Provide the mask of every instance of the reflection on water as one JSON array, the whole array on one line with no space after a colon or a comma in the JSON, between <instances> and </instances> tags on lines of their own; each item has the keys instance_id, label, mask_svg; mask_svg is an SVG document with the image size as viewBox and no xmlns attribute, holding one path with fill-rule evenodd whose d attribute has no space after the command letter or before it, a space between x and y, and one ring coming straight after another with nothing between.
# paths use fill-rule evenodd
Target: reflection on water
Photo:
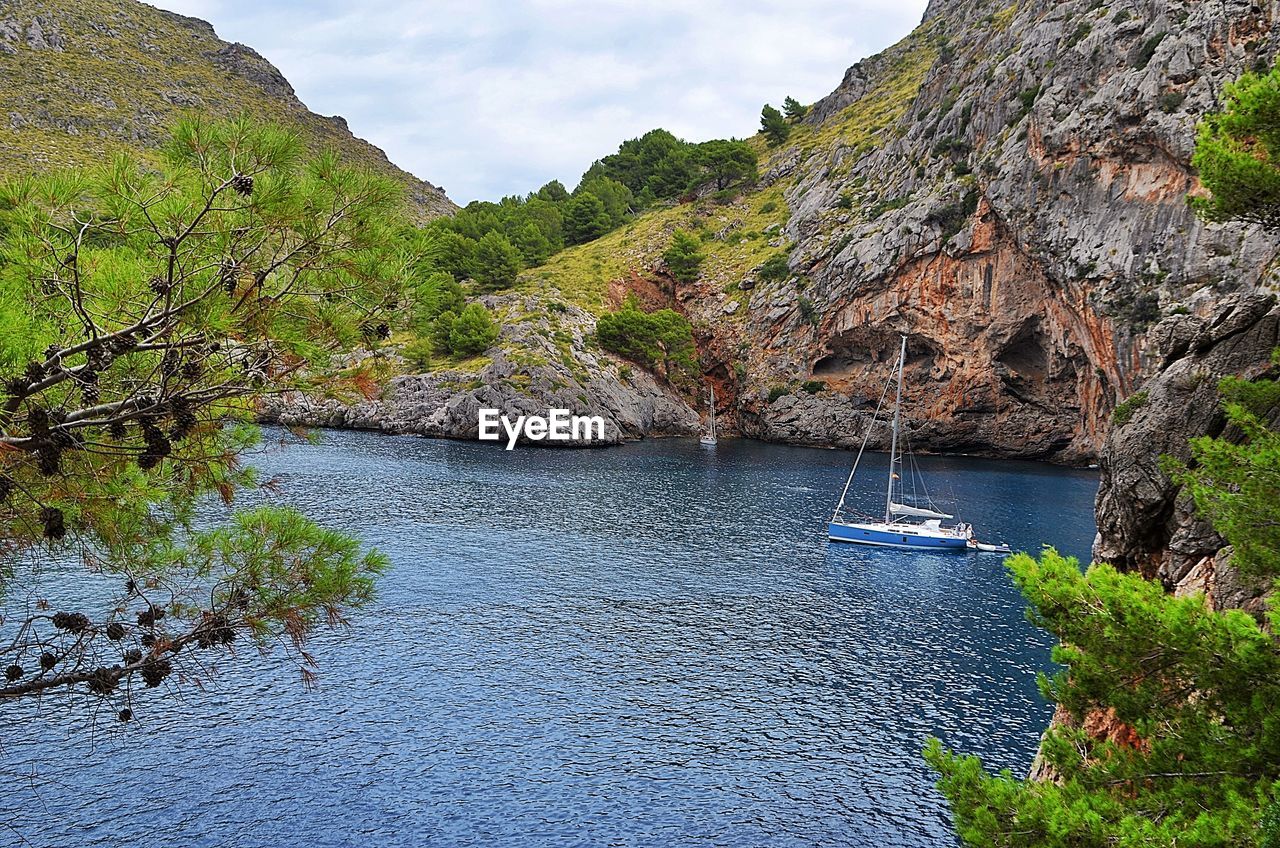
<instances>
[{"instance_id":1,"label":"reflection on water","mask_svg":"<svg viewBox=\"0 0 1280 848\"><path fill-rule=\"evenodd\" d=\"M314 648L323 668L319 692L305 693L283 661L263 664L250 655L226 664L210 692L184 687L181 699L140 699L138 724L126 731L103 719L89 748L84 711L51 701L37 709L7 706L2 728L7 790L0 795L0 843L21 837L37 845L569 845L953 846L946 809L918 752L929 734L984 757L991 767L1025 771L1051 710L1035 693L1034 673L1048 662L1048 640L1028 625L998 556L922 554L826 544L824 525L848 467L843 453L724 440L714 452L685 441L658 441L599 451L520 450L353 433L327 433L319 446L296 446L260 458L266 475L278 475L282 499L383 549L394 560L375 609L360 615L353 630L322 634ZM986 535L1034 551L1044 542L1085 557L1092 537L1093 474L1033 464L938 458L921 461L934 487Z\"/></svg>"}]
</instances>

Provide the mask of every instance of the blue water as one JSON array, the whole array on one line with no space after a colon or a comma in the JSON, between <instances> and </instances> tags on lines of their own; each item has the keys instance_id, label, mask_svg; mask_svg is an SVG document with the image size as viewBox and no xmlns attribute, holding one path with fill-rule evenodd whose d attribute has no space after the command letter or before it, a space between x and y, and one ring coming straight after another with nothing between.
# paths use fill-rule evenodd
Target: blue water
<instances>
[{"instance_id":1,"label":"blue water","mask_svg":"<svg viewBox=\"0 0 1280 848\"><path fill-rule=\"evenodd\" d=\"M356 616L354 629L323 633L312 646L322 669L319 690L306 692L279 649L264 660L245 647L200 689L190 684L136 698L137 721L126 727L65 700L5 708L0 718L0 844L245 846L516 845L953 846L947 811L919 754L928 735L984 757L990 767L1025 771L1052 710L1035 692L1034 673L1048 664L1049 640L1025 622L1021 601L995 555L931 554L828 545L823 528L847 470L848 454L725 440L714 453L686 441L657 441L598 451L525 450L354 433L326 433L318 445L273 450L257 460L286 501L383 549L394 561L375 608ZM934 489L964 505L963 517L991 536L1034 551L1045 541L1084 558L1092 541L1094 474L1028 463L928 457L920 462Z\"/></svg>"}]
</instances>

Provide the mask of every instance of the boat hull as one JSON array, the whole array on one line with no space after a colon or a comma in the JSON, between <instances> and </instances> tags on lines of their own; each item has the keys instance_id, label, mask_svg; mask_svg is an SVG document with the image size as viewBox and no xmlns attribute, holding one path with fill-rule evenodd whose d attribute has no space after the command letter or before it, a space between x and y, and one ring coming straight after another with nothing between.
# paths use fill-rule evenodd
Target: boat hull
<instances>
[{"instance_id":1,"label":"boat hull","mask_svg":"<svg viewBox=\"0 0 1280 848\"><path fill-rule=\"evenodd\" d=\"M967 538L961 535L910 525L896 525L829 522L828 527L829 540L882 547L952 551L962 552L967 550Z\"/></svg>"}]
</instances>

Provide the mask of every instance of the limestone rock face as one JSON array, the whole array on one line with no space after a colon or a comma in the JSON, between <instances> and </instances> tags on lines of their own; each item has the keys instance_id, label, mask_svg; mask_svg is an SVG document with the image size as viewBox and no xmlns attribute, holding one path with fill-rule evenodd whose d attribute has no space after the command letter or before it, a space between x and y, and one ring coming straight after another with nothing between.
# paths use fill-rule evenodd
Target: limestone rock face
<instances>
[{"instance_id":1,"label":"limestone rock face","mask_svg":"<svg viewBox=\"0 0 1280 848\"><path fill-rule=\"evenodd\" d=\"M1202 190L1190 167L1197 120L1216 107L1224 83L1276 59L1280 2L1139 2L1102 6L1089 0L1031 0L1005 6L972 0L934 0L920 28L903 42L850 68L837 90L813 106L803 131L766 163L761 184L783 183L791 214L785 229L792 279L752 283L748 310L726 313L712 291L688 299L688 312L730 351L747 350L747 372L738 410L742 432L762 438L843 445L861 437L862 419L850 412L876 400L895 361L899 333L911 339L905 410L918 448L1083 462L1099 454L1113 407L1161 366L1154 334L1161 316L1209 309L1234 292L1255 291L1277 282L1277 242L1249 225L1204 225L1187 205L1186 195ZM811 379L825 381L831 390L800 398L795 388ZM768 403L769 386L785 387L796 397ZM885 119L907 101L904 116Z\"/></svg>"},{"instance_id":2,"label":"limestone rock face","mask_svg":"<svg viewBox=\"0 0 1280 848\"><path fill-rule=\"evenodd\" d=\"M1110 430L1100 459L1101 481L1096 503L1098 530L1093 557L1159 580L1174 592L1204 591L1218 609L1241 608L1258 612L1265 586L1248 581L1228 566L1229 553L1222 538L1195 514L1189 501L1159 468L1161 456L1189 459L1189 439L1202 435L1223 435L1226 425L1216 384L1223 376L1257 377L1269 371L1271 351L1280 345L1280 311L1274 295L1251 293L1226 297L1217 309L1204 315L1170 316L1153 329L1151 354L1158 370L1142 387L1146 401L1135 408L1129 421Z\"/></svg>"},{"instance_id":3,"label":"limestone rock face","mask_svg":"<svg viewBox=\"0 0 1280 848\"><path fill-rule=\"evenodd\" d=\"M589 349L584 338L594 326L593 318L581 309L565 306L553 326L549 319L504 322L502 336L489 354L490 360L477 370L445 369L393 378L377 399L354 401L309 397L296 392L268 399L259 413L262 420L281 424L378 430L391 433L476 440L480 408L493 408L512 419L521 414L546 416L551 408L568 409L572 415L599 416L604 420L604 439L579 442L537 442L542 446L605 445L656 435L694 435L700 431L699 415L679 395L646 373ZM538 298L508 295L482 298L486 307L501 315L539 311L542 305ZM366 352L343 364L355 364Z\"/></svg>"}]
</instances>

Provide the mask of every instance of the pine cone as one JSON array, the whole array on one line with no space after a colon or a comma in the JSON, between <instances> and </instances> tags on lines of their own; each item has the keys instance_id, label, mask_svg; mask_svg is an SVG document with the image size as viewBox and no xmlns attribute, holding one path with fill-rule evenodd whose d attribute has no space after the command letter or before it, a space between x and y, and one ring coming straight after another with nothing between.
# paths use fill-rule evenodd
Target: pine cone
<instances>
[{"instance_id":1,"label":"pine cone","mask_svg":"<svg viewBox=\"0 0 1280 848\"><path fill-rule=\"evenodd\" d=\"M25 674L23 669L20 665L14 664L6 668L5 675L7 682L14 682L20 679Z\"/></svg>"},{"instance_id":2,"label":"pine cone","mask_svg":"<svg viewBox=\"0 0 1280 848\"><path fill-rule=\"evenodd\" d=\"M122 722L128 722L133 718L133 714L130 708L123 708L118 713L118 719Z\"/></svg>"},{"instance_id":3,"label":"pine cone","mask_svg":"<svg viewBox=\"0 0 1280 848\"><path fill-rule=\"evenodd\" d=\"M118 678L108 669L104 667L100 667L93 672L88 682L88 687L92 693L102 695L108 695L115 689L118 683Z\"/></svg>"},{"instance_id":4,"label":"pine cone","mask_svg":"<svg viewBox=\"0 0 1280 848\"><path fill-rule=\"evenodd\" d=\"M171 663L167 659L153 658L144 664L141 670L141 675L147 687L152 688L157 687L172 671Z\"/></svg>"},{"instance_id":5,"label":"pine cone","mask_svg":"<svg viewBox=\"0 0 1280 848\"><path fill-rule=\"evenodd\" d=\"M137 612L137 620L139 625L147 627L153 627L155 623L163 618L165 614L164 610L155 606L152 606L145 610Z\"/></svg>"},{"instance_id":6,"label":"pine cone","mask_svg":"<svg viewBox=\"0 0 1280 848\"><path fill-rule=\"evenodd\" d=\"M42 671L46 672L54 668L58 662L58 657L50 652L45 652L41 654L39 661Z\"/></svg>"},{"instance_id":7,"label":"pine cone","mask_svg":"<svg viewBox=\"0 0 1280 848\"><path fill-rule=\"evenodd\" d=\"M62 453L62 448L55 443L49 443L36 450L38 472L44 477L51 477L57 475L60 471L60 465ZM46 535L48 535L48 529L46 525Z\"/></svg>"},{"instance_id":8,"label":"pine cone","mask_svg":"<svg viewBox=\"0 0 1280 848\"><path fill-rule=\"evenodd\" d=\"M125 637L126 633L125 627L118 622L112 622L107 625L105 632L108 638L114 641L119 641Z\"/></svg>"},{"instance_id":9,"label":"pine cone","mask_svg":"<svg viewBox=\"0 0 1280 848\"><path fill-rule=\"evenodd\" d=\"M81 632L89 627L90 623L88 617L81 613L77 613L57 612L52 618L52 623L55 628L69 631L70 632Z\"/></svg>"},{"instance_id":10,"label":"pine cone","mask_svg":"<svg viewBox=\"0 0 1280 848\"><path fill-rule=\"evenodd\" d=\"M237 174L232 178L231 185L232 189L242 196L247 197L251 195L254 187L254 179L250 176L242 174Z\"/></svg>"},{"instance_id":11,"label":"pine cone","mask_svg":"<svg viewBox=\"0 0 1280 848\"><path fill-rule=\"evenodd\" d=\"M50 419L47 411L40 407L34 406L29 409L27 416L27 423L33 433L38 434L42 434L47 432L49 428Z\"/></svg>"},{"instance_id":12,"label":"pine cone","mask_svg":"<svg viewBox=\"0 0 1280 848\"><path fill-rule=\"evenodd\" d=\"M52 540L60 540L66 536L66 530L64 516L60 509L53 507L47 507L41 510L41 516L44 527L43 533L46 538ZM85 626L89 623L85 618Z\"/></svg>"},{"instance_id":13,"label":"pine cone","mask_svg":"<svg viewBox=\"0 0 1280 848\"><path fill-rule=\"evenodd\" d=\"M164 278L157 276L150 279L148 285L151 291L157 295L164 295L169 292L171 287L168 281Z\"/></svg>"}]
</instances>

